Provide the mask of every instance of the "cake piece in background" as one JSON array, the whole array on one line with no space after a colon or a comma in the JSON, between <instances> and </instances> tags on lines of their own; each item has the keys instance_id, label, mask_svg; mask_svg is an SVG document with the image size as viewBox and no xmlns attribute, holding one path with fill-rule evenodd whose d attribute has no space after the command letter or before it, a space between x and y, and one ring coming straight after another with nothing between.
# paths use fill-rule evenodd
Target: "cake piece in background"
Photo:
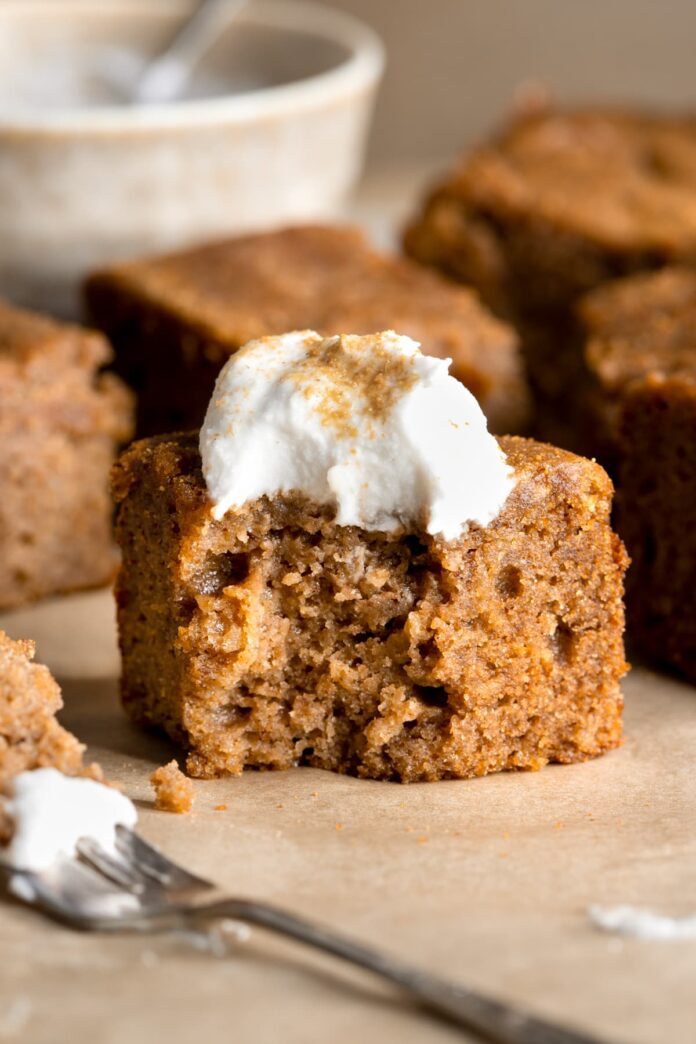
<instances>
[{"instance_id":1,"label":"cake piece in background","mask_svg":"<svg viewBox=\"0 0 696 1044\"><path fill-rule=\"evenodd\" d=\"M627 578L627 613L629 636L638 654L655 664L675 668L692 680L696 680L696 376L696 269L666 268L657 273L641 274L605 284L581 299L579 313L585 338L584 355L588 378L585 395L586 432L592 433L592 448L610 467L617 483L616 524L633 562Z\"/></svg>"},{"instance_id":2,"label":"cake piece in background","mask_svg":"<svg viewBox=\"0 0 696 1044\"><path fill-rule=\"evenodd\" d=\"M675 669L692 682L696 682L696 460L696 354L690 368L684 363L674 375L652 374L633 383L622 398L619 419L616 522L632 560L627 579L627 615L630 638L640 656L657 665Z\"/></svg>"},{"instance_id":3,"label":"cake piece in background","mask_svg":"<svg viewBox=\"0 0 696 1044\"><path fill-rule=\"evenodd\" d=\"M575 322L574 305L580 295L618 276L656 269L671 263L696 264L696 118L677 118L626 111L592 109L562 112L550 110L517 118L488 143L470 151L450 174L433 190L405 233L405 251L417 260L479 289L487 303L518 326L537 407L536 433L573 447L582 445L583 425L577 411L583 378L582 341Z\"/></svg>"},{"instance_id":4,"label":"cake piece in background","mask_svg":"<svg viewBox=\"0 0 696 1044\"><path fill-rule=\"evenodd\" d=\"M360 334L394 327L423 343L428 354L453 360L452 373L476 395L494 431L514 434L524 430L528 419L528 395L514 330L491 315L472 294L405 260L375 252L359 230L344 227L304 226L226 240L175 254L122 264L92 276L85 287L89 320L108 335L116 350L116 369L138 393L137 431L141 435L200 427L218 372L228 358L250 339L310 327L328 335L350 330Z\"/></svg>"},{"instance_id":5,"label":"cake piece in background","mask_svg":"<svg viewBox=\"0 0 696 1044\"><path fill-rule=\"evenodd\" d=\"M47 667L32 662L34 655L34 643L30 641L14 641L0 630L0 791L4 789L9 780L21 772L43 767L53 767L69 775L84 774L83 758L84 746L56 721L56 714L63 705L60 689ZM90 772L99 775L94 766Z\"/></svg>"},{"instance_id":6,"label":"cake piece in background","mask_svg":"<svg viewBox=\"0 0 696 1044\"><path fill-rule=\"evenodd\" d=\"M394 334L326 338L307 331L252 342L228 361L217 383L201 435L160 436L131 445L114 469L118 537L123 554L117 589L124 708L134 720L164 729L189 752L187 770L199 778L239 772L246 766L285 768L301 763L372 778L408 781L471 777L505 769L536 769L551 761L576 762L620 744L624 662L622 584L626 553L609 525L612 485L598 464L518 437L494 440L474 399L439 360L421 355L412 341Z\"/></svg>"},{"instance_id":7,"label":"cake piece in background","mask_svg":"<svg viewBox=\"0 0 696 1044\"><path fill-rule=\"evenodd\" d=\"M614 471L617 465L619 415L627 389L636 381L652 375L656 377L691 377L696 375L696 269L670 267L655 273L641 274L607 283L583 297L578 306L586 378L584 382L584 405L585 419L583 437L587 451L595 454Z\"/></svg>"},{"instance_id":8,"label":"cake piece in background","mask_svg":"<svg viewBox=\"0 0 696 1044\"><path fill-rule=\"evenodd\" d=\"M108 583L115 569L108 476L118 443L131 434L131 394L115 375L101 373L101 367L111 359L111 351L105 339L99 334L22 311L0 302L0 430L4 447L0 462L0 610L51 595Z\"/></svg>"}]
</instances>

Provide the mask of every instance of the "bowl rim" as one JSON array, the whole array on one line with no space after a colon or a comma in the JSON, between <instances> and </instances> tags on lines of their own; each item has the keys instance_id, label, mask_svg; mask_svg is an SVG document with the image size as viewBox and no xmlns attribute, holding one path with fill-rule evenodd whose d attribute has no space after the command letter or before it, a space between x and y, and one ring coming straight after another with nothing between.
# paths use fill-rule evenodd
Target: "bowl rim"
<instances>
[{"instance_id":1,"label":"bowl rim","mask_svg":"<svg viewBox=\"0 0 696 1044\"><path fill-rule=\"evenodd\" d=\"M58 107L45 111L26 109L16 113L0 112L0 133L63 135L70 132L101 134L201 127L219 124L243 124L305 110L324 109L336 100L367 91L379 82L385 65L385 49L377 33L363 22L349 14L310 0L255 0L236 17L255 24L311 32L348 48L348 56L332 68L286 84L273 85L238 94L146 105L110 105L91 108L74 106ZM43 12L62 18L68 13L78 16L82 12L96 18L118 10L143 14L142 0L100 0L99 4L84 0L1 0L0 20L14 14L25 19ZM185 0L174 3L150 3L147 15L168 14L177 8L182 11L189 5Z\"/></svg>"}]
</instances>

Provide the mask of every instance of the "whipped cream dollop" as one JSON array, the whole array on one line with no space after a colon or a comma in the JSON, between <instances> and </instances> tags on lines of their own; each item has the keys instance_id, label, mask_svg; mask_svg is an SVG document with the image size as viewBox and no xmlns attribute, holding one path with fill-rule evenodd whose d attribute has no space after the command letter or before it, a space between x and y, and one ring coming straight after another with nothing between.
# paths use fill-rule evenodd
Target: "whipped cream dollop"
<instances>
[{"instance_id":1,"label":"whipped cream dollop","mask_svg":"<svg viewBox=\"0 0 696 1044\"><path fill-rule=\"evenodd\" d=\"M696 939L696 914L677 916L665 915L645 908L628 905L620 905L612 907L593 905L588 910L588 916L595 926L604 931L645 940L671 941L675 940Z\"/></svg>"},{"instance_id":2,"label":"whipped cream dollop","mask_svg":"<svg viewBox=\"0 0 696 1044\"><path fill-rule=\"evenodd\" d=\"M49 867L59 859L76 855L76 843L82 838L90 838L110 852L114 851L116 825L133 827L137 819L137 812L132 802L119 791L90 779L66 776L51 767L22 772L13 779L9 796L3 804L13 823L14 832L8 845L0 850L0 861L18 869L39 872Z\"/></svg>"},{"instance_id":3,"label":"whipped cream dollop","mask_svg":"<svg viewBox=\"0 0 696 1044\"><path fill-rule=\"evenodd\" d=\"M471 521L485 526L495 518L515 484L514 476L498 443L487 430L486 418L473 395L448 373L450 361L422 355L417 342L391 331L368 336L343 335L325 338L310 330L252 340L227 361L218 378L200 435L201 462L216 519L258 497L299 491L320 503L335 506L337 524L386 531L413 524L448 540L457 538Z\"/></svg>"}]
</instances>

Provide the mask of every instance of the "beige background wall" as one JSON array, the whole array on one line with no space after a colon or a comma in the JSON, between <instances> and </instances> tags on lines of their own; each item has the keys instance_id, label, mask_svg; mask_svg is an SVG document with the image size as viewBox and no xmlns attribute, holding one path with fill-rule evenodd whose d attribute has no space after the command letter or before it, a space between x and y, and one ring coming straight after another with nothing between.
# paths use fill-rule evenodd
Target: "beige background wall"
<instances>
[{"instance_id":1,"label":"beige background wall","mask_svg":"<svg viewBox=\"0 0 696 1044\"><path fill-rule=\"evenodd\" d=\"M381 34L389 51L389 66L379 105L371 149L372 163L426 156L444 157L484 130L502 114L519 82L532 78L544 80L563 99L627 99L662 105L696 105L696 0L324 0L369 21Z\"/></svg>"}]
</instances>

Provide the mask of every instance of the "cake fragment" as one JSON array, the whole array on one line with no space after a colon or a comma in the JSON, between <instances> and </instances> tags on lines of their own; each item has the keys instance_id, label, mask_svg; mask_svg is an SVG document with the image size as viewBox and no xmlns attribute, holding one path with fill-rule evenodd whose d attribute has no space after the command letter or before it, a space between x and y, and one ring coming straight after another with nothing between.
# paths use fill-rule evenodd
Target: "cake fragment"
<instances>
[{"instance_id":1,"label":"cake fragment","mask_svg":"<svg viewBox=\"0 0 696 1044\"><path fill-rule=\"evenodd\" d=\"M34 643L26 640L14 641L0 630L0 790L4 790L10 780L21 772L43 767L53 767L69 775L80 775L86 770L83 763L84 745L57 722L56 715L63 705L60 689L47 667L33 662L35 650Z\"/></svg>"},{"instance_id":2,"label":"cake fragment","mask_svg":"<svg viewBox=\"0 0 696 1044\"><path fill-rule=\"evenodd\" d=\"M168 764L159 767L151 774L150 781L155 791L155 806L157 810L181 814L190 812L194 801L194 788L192 782L180 770L176 760L172 759Z\"/></svg>"}]
</instances>

